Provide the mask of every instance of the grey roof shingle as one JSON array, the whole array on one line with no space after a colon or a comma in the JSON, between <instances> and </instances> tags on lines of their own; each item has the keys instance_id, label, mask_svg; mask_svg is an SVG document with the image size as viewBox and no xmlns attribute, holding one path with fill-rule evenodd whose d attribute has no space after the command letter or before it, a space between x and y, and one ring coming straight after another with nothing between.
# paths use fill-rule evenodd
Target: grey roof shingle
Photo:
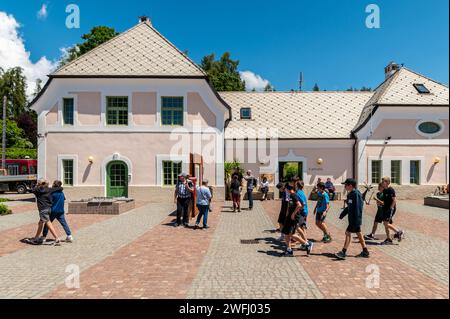
<instances>
[{"instance_id":1,"label":"grey roof shingle","mask_svg":"<svg viewBox=\"0 0 450 319\"><path fill-rule=\"evenodd\" d=\"M237 138L256 137L255 132L262 128L269 130L274 128L278 130L277 135L268 137L309 139L310 138L350 138L352 130L355 126L364 106L372 96L374 92L327 92L219 92L220 96L232 107L232 120L229 124L225 133L225 138L230 139ZM252 120L240 120L240 109L249 106L252 110Z\"/></svg>"},{"instance_id":2,"label":"grey roof shingle","mask_svg":"<svg viewBox=\"0 0 450 319\"><path fill-rule=\"evenodd\" d=\"M142 22L134 27L120 34L109 41L88 52L70 63L60 68L51 75L55 76L171 76L206 76L204 71L179 50L164 37L148 22Z\"/></svg>"}]
</instances>

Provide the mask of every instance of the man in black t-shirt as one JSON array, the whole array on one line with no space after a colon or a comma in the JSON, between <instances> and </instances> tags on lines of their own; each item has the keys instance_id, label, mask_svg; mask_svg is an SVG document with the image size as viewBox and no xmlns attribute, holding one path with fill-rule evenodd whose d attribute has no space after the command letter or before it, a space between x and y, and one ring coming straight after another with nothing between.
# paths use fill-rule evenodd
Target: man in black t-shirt
<instances>
[{"instance_id":1,"label":"man in black t-shirt","mask_svg":"<svg viewBox=\"0 0 450 319\"><path fill-rule=\"evenodd\" d=\"M290 185L286 185L286 190L289 194L290 198L287 211L285 222L282 229L282 235L283 233L285 238L287 249L281 256L293 257L292 243L291 239L294 239L295 241L305 245L308 256L311 252L313 247L313 243L305 240L299 236L295 235L297 229L297 225L299 221L301 209L303 208L302 204L294 190L294 187Z\"/></svg>"},{"instance_id":2,"label":"man in black t-shirt","mask_svg":"<svg viewBox=\"0 0 450 319\"><path fill-rule=\"evenodd\" d=\"M396 194L394 189L390 185L392 180L388 177L382 177L382 184L384 189L383 192L383 223L385 227L387 239L381 244L387 245L392 244L393 241L390 235L390 230L394 231L394 238L397 238L399 242L404 238L404 231L393 225L393 218L396 212Z\"/></svg>"}]
</instances>

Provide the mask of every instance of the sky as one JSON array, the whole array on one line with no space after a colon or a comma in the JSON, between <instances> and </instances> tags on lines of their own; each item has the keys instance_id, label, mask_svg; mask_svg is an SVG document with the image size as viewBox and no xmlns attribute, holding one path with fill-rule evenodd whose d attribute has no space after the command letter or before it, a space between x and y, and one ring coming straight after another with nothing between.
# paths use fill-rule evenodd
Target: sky
<instances>
[{"instance_id":1,"label":"sky","mask_svg":"<svg viewBox=\"0 0 450 319\"><path fill-rule=\"evenodd\" d=\"M449 0L341 0L282 0L278 1L254 0L229 0L225 1L207 0L145 0L110 1L102 0L47 0L0 0L0 67L4 68L19 65L25 69L31 91L37 78L43 78L53 70L65 49L81 41L81 35L87 33L93 26L104 25L112 27L121 32L136 25L139 15L146 15L150 17L154 26L183 52L187 49L189 56L199 64L203 56L212 53L219 55L226 51L231 52L232 58L240 60L239 69L248 85L260 89L269 82L279 91L297 89L299 73L303 72L304 81L303 89L310 91L316 82L322 90L345 90L349 88L376 87L384 80L384 68L390 61L394 61L445 84L449 82ZM67 17L66 6L73 3L80 7L80 29L67 29L65 22ZM370 4L376 4L380 10L380 28L368 28L366 24L367 13L365 8Z\"/></svg>"}]
</instances>

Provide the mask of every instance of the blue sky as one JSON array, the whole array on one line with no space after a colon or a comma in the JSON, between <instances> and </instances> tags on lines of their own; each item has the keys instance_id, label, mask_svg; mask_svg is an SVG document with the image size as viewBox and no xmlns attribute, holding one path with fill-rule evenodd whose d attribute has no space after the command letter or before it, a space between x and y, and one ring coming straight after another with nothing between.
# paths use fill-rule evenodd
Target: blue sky
<instances>
[{"instance_id":1,"label":"blue sky","mask_svg":"<svg viewBox=\"0 0 450 319\"><path fill-rule=\"evenodd\" d=\"M225 51L231 52L233 57L241 60L240 71L249 70L267 79L279 90L288 90L297 87L299 72L303 70L305 81L304 88L310 90L316 82L324 90L345 90L351 86L359 88L363 86L375 87L384 79L383 68L388 62L393 60L448 85L449 73L449 0L368 0L319 0L282 0L277 2L260 0L230 0L224 1L202 0L191 1L181 0L122 1L90 0L55 1L19 0L12 1L0 0L0 10L14 16L21 26L19 32L33 63L45 56L52 61L60 57L60 49L80 42L80 36L95 25L108 25L121 32L136 24L138 16L144 14L150 16L155 27L181 50L187 50L194 61L199 62L203 56L212 52L220 54ZM72 2L80 6L81 13L81 29L69 29L65 28L65 7ZM381 29L368 29L365 25L366 14L365 9L369 3L376 3L381 9ZM37 13L43 4L47 4L47 17L38 18Z\"/></svg>"}]
</instances>

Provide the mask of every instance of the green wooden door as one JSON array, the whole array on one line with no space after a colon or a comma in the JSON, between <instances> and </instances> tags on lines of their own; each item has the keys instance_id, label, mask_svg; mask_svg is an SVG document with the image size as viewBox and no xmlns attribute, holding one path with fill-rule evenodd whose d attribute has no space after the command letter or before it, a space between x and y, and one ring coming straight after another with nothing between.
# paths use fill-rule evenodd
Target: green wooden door
<instances>
[{"instance_id":1,"label":"green wooden door","mask_svg":"<svg viewBox=\"0 0 450 319\"><path fill-rule=\"evenodd\" d=\"M128 170L127 165L123 162L119 161L115 161L108 164L107 169L107 197L128 197Z\"/></svg>"}]
</instances>

